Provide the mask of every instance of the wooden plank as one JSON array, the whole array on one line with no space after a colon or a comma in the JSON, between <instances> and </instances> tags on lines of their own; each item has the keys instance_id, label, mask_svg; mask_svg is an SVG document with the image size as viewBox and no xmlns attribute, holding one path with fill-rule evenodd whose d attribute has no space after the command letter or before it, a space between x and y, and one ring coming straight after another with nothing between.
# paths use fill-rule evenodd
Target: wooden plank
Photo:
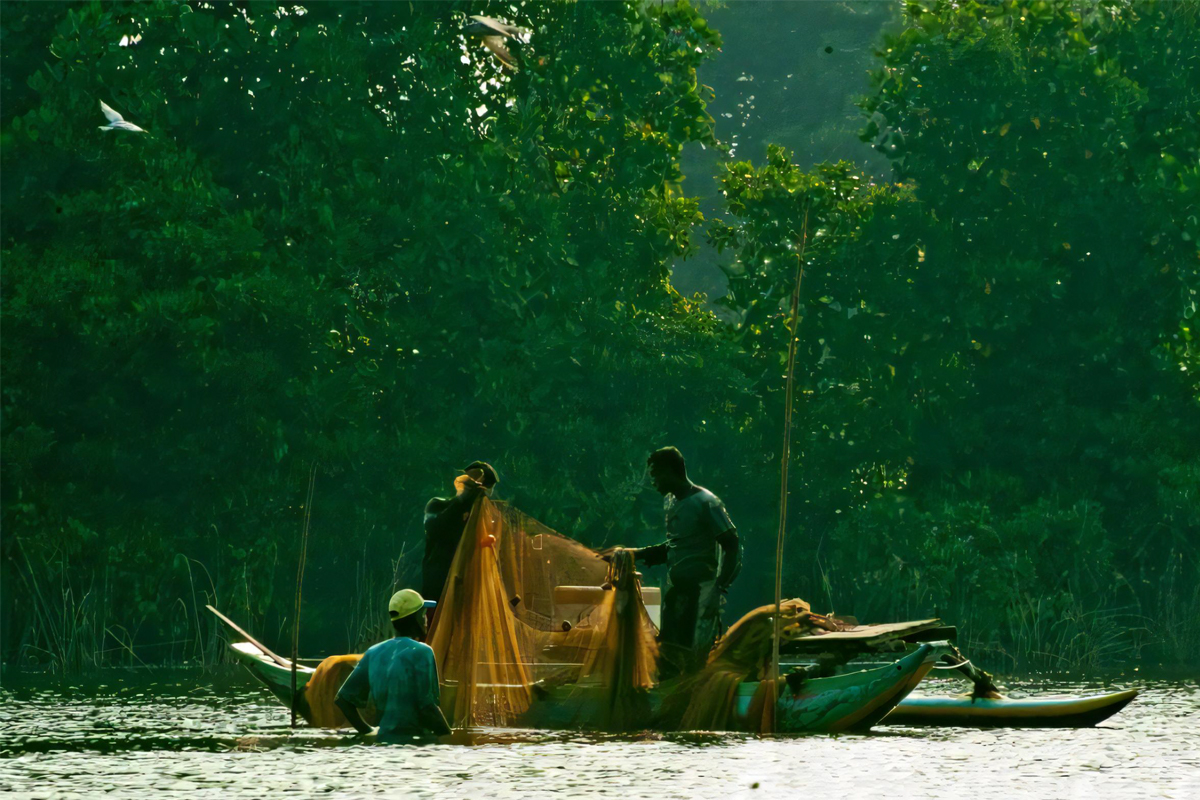
<instances>
[{"instance_id":1,"label":"wooden plank","mask_svg":"<svg viewBox=\"0 0 1200 800\"><path fill-rule=\"evenodd\" d=\"M832 639L852 641L857 640L870 640L884 638L894 638L899 635L913 633L923 628L939 624L941 620L935 619L859 626L840 631L828 631L818 630L809 635L824 640Z\"/></svg>"},{"instance_id":2,"label":"wooden plank","mask_svg":"<svg viewBox=\"0 0 1200 800\"><path fill-rule=\"evenodd\" d=\"M788 642L786 648L789 653L804 652L813 652L836 649L856 649L868 650L886 642L900 639L930 629L943 627L939 618L913 621L857 626L840 631L832 631L816 630L811 633Z\"/></svg>"},{"instance_id":3,"label":"wooden plank","mask_svg":"<svg viewBox=\"0 0 1200 800\"><path fill-rule=\"evenodd\" d=\"M276 654L245 631L230 619L224 615L211 605L206 604L206 608L238 635L257 648L281 666L290 670L291 668L291 663Z\"/></svg>"},{"instance_id":4,"label":"wooden plank","mask_svg":"<svg viewBox=\"0 0 1200 800\"><path fill-rule=\"evenodd\" d=\"M957 626L940 625L932 627L921 629L913 633L907 633L900 638L907 643L914 644L937 641L946 641L955 642L957 639Z\"/></svg>"}]
</instances>

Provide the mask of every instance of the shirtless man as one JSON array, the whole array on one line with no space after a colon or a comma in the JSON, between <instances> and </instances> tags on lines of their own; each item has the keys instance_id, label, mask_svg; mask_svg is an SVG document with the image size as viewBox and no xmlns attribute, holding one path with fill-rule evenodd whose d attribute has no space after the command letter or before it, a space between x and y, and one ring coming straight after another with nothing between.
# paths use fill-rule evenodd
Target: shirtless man
<instances>
[{"instance_id":1,"label":"shirtless man","mask_svg":"<svg viewBox=\"0 0 1200 800\"><path fill-rule=\"evenodd\" d=\"M666 515L667 539L660 544L635 550L636 561L645 566L668 564L668 580L663 600L662 623L659 639L668 667L677 672L688 671L702 665L718 635L723 596L741 569L741 547L736 529L719 498L708 490L689 481L683 455L675 447L665 447L650 454L647 463L655 488L669 498Z\"/></svg>"}]
</instances>

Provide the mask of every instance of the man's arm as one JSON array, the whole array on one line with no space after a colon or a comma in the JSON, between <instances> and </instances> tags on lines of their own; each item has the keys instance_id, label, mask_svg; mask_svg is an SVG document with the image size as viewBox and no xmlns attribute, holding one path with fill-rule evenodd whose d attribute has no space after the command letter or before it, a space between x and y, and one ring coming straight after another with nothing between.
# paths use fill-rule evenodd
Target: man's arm
<instances>
[{"instance_id":1,"label":"man's arm","mask_svg":"<svg viewBox=\"0 0 1200 800\"><path fill-rule=\"evenodd\" d=\"M471 506L482 489L474 488L469 485L462 493L450 498L433 498L426 504L424 519L425 525L447 513L460 515L469 513Z\"/></svg>"},{"instance_id":2,"label":"man's arm","mask_svg":"<svg viewBox=\"0 0 1200 800\"><path fill-rule=\"evenodd\" d=\"M483 485L473 481L467 484L463 491L451 498L433 498L425 505L424 522L427 532L431 523L446 514L458 516L468 514L475 501L484 491Z\"/></svg>"},{"instance_id":3,"label":"man's arm","mask_svg":"<svg viewBox=\"0 0 1200 800\"><path fill-rule=\"evenodd\" d=\"M359 711L359 706L364 705L369 697L369 672L368 661L365 656L358 663L339 689L334 703L344 714L355 729L362 734L372 733L373 728L363 720Z\"/></svg>"},{"instance_id":4,"label":"man's arm","mask_svg":"<svg viewBox=\"0 0 1200 800\"><path fill-rule=\"evenodd\" d=\"M440 684L437 671L436 661L432 649L427 649L426 658L427 690L418 711L418 718L423 726L437 736L443 736L451 734L452 730L440 707Z\"/></svg>"},{"instance_id":5,"label":"man's arm","mask_svg":"<svg viewBox=\"0 0 1200 800\"><path fill-rule=\"evenodd\" d=\"M634 548L634 556L636 561L641 564L647 566L657 566L667 563L668 559L668 544L664 542L656 545L642 548Z\"/></svg>"},{"instance_id":6,"label":"man's arm","mask_svg":"<svg viewBox=\"0 0 1200 800\"><path fill-rule=\"evenodd\" d=\"M418 710L419 719L423 727L430 731L435 735L440 736L450 735L452 730L441 709L437 704L432 706L424 706Z\"/></svg>"},{"instance_id":7,"label":"man's arm","mask_svg":"<svg viewBox=\"0 0 1200 800\"><path fill-rule=\"evenodd\" d=\"M373 728L365 722L362 718L358 707L340 695L335 700L335 704L344 714L354 728L361 734L368 734L372 732Z\"/></svg>"},{"instance_id":8,"label":"man's arm","mask_svg":"<svg viewBox=\"0 0 1200 800\"><path fill-rule=\"evenodd\" d=\"M717 586L722 591L726 591L740 572L742 564L742 549L737 531L724 505L719 499L711 497L707 504L711 526L717 532L716 541L722 550L721 568L717 580Z\"/></svg>"},{"instance_id":9,"label":"man's arm","mask_svg":"<svg viewBox=\"0 0 1200 800\"><path fill-rule=\"evenodd\" d=\"M451 501L450 499L438 498L436 497L429 500L424 511L423 521L426 528L444 511Z\"/></svg>"},{"instance_id":10,"label":"man's arm","mask_svg":"<svg viewBox=\"0 0 1200 800\"><path fill-rule=\"evenodd\" d=\"M717 542L721 548L722 554L721 570L717 580L718 587L723 591L727 590L739 573L742 565L742 550L739 537L735 528L731 528L717 536Z\"/></svg>"}]
</instances>

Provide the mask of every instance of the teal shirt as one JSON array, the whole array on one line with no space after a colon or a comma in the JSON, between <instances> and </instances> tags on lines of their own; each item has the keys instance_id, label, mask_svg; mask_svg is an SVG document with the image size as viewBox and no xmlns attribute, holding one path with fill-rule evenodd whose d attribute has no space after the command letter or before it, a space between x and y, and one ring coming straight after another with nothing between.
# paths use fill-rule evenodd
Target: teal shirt
<instances>
[{"instance_id":1,"label":"teal shirt","mask_svg":"<svg viewBox=\"0 0 1200 800\"><path fill-rule=\"evenodd\" d=\"M422 708L436 709L440 701L439 683L434 652L429 646L410 638L398 636L370 647L338 691L338 699L343 699L360 708L372 700L381 715L378 731L381 742L390 737L406 737L432 733L421 724L419 713Z\"/></svg>"}]
</instances>

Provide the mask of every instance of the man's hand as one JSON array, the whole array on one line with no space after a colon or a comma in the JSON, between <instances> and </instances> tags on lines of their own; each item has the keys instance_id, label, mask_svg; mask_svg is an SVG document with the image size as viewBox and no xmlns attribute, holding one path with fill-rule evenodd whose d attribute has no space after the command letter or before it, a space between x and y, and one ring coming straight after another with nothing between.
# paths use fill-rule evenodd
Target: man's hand
<instances>
[{"instance_id":1,"label":"man's hand","mask_svg":"<svg viewBox=\"0 0 1200 800\"><path fill-rule=\"evenodd\" d=\"M359 734L368 734L373 733L376 729L367 724L362 718L358 708L347 700L339 696L335 700L335 704L343 713L351 724Z\"/></svg>"},{"instance_id":2,"label":"man's hand","mask_svg":"<svg viewBox=\"0 0 1200 800\"><path fill-rule=\"evenodd\" d=\"M612 563L613 556L617 550L624 549L630 550L636 559L638 551L632 548L623 548L620 546L614 546L600 551L597 553L598 557L607 563Z\"/></svg>"}]
</instances>

